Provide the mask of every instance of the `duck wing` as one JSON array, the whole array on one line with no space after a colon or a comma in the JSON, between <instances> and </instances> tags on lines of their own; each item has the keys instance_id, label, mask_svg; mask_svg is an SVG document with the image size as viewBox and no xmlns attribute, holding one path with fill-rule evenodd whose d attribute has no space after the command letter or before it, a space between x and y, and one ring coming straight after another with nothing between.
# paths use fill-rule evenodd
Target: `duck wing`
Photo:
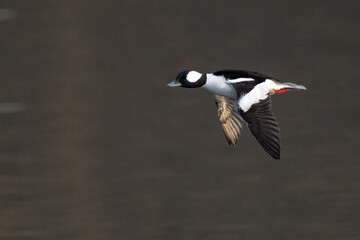
<instances>
[{"instance_id":1,"label":"duck wing","mask_svg":"<svg viewBox=\"0 0 360 240\"><path fill-rule=\"evenodd\" d=\"M235 146L237 142L240 135L243 124L243 120L238 111L234 108L235 101L227 97L216 95L215 96L215 101L217 108L218 112L218 116L224 133L227 139L228 143L234 146Z\"/></svg>"},{"instance_id":2,"label":"duck wing","mask_svg":"<svg viewBox=\"0 0 360 240\"><path fill-rule=\"evenodd\" d=\"M246 99L240 98L237 102L236 108L239 109L240 114L247 123L252 133L263 148L266 152L276 159L280 159L280 130L276 119L274 115L271 110L271 106L270 95L267 95L267 97L263 99L259 99L252 104L250 107L245 113L241 107L242 106L248 107L243 101L249 101Z\"/></svg>"}]
</instances>

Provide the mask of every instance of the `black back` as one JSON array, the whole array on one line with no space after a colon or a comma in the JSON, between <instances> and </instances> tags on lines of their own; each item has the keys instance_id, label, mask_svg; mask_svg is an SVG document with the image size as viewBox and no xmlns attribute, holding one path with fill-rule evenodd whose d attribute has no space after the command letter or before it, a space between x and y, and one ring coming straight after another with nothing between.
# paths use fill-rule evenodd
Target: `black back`
<instances>
[{"instance_id":1,"label":"black back","mask_svg":"<svg viewBox=\"0 0 360 240\"><path fill-rule=\"evenodd\" d=\"M213 74L217 76L223 76L227 79L232 80L230 79L245 78L252 78L261 82L265 81L267 79L275 79L275 78L261 74L256 72L243 70L221 70L214 73Z\"/></svg>"},{"instance_id":2,"label":"black back","mask_svg":"<svg viewBox=\"0 0 360 240\"><path fill-rule=\"evenodd\" d=\"M273 78L256 72L243 70L223 70L212 73L217 76L223 76L228 80L230 80L240 78L250 78L254 79L254 81L250 81L235 83L231 83L235 88L236 89L238 94L240 93L245 94L249 92L258 84L265 81L267 79L275 79Z\"/></svg>"}]
</instances>

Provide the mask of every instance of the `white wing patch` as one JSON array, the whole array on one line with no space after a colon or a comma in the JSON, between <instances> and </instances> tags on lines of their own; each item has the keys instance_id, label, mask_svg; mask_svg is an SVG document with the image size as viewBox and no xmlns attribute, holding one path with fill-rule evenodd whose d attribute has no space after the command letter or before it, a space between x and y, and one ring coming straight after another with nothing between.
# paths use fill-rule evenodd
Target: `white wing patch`
<instances>
[{"instance_id":1,"label":"white wing patch","mask_svg":"<svg viewBox=\"0 0 360 240\"><path fill-rule=\"evenodd\" d=\"M235 79L231 79L227 81L231 83L236 83L248 81L254 81L254 79L250 78L239 78Z\"/></svg>"},{"instance_id":2,"label":"white wing patch","mask_svg":"<svg viewBox=\"0 0 360 240\"><path fill-rule=\"evenodd\" d=\"M241 109L245 112L247 112L251 107L253 105L267 98L270 91L270 90L274 88L275 84L272 80L267 79L263 82L257 85L248 93L239 99L238 103Z\"/></svg>"},{"instance_id":3,"label":"white wing patch","mask_svg":"<svg viewBox=\"0 0 360 240\"><path fill-rule=\"evenodd\" d=\"M190 71L187 76L186 79L190 82L195 82L199 80L201 78L202 74L198 72L194 71Z\"/></svg>"}]
</instances>

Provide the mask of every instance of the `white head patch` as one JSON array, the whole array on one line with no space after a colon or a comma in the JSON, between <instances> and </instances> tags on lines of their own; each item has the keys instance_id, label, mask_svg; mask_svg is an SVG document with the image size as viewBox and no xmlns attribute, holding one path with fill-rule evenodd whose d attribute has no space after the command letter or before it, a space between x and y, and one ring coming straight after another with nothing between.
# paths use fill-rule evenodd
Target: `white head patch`
<instances>
[{"instance_id":1,"label":"white head patch","mask_svg":"<svg viewBox=\"0 0 360 240\"><path fill-rule=\"evenodd\" d=\"M201 78L202 74L198 72L194 71L190 71L187 76L186 79L190 82L195 82L199 80Z\"/></svg>"}]
</instances>

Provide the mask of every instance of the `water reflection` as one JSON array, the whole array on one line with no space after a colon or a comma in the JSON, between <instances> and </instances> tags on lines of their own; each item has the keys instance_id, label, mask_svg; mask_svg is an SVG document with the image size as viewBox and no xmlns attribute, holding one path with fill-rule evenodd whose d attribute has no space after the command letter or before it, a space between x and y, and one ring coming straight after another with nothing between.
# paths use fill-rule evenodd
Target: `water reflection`
<instances>
[{"instance_id":1,"label":"water reflection","mask_svg":"<svg viewBox=\"0 0 360 240\"><path fill-rule=\"evenodd\" d=\"M9 102L5 103L0 103L0 114L8 114L20 112L25 110L25 104L17 102Z\"/></svg>"},{"instance_id":2,"label":"water reflection","mask_svg":"<svg viewBox=\"0 0 360 240\"><path fill-rule=\"evenodd\" d=\"M0 21L7 21L12 20L16 18L16 12L14 10L10 9L0 9Z\"/></svg>"}]
</instances>

